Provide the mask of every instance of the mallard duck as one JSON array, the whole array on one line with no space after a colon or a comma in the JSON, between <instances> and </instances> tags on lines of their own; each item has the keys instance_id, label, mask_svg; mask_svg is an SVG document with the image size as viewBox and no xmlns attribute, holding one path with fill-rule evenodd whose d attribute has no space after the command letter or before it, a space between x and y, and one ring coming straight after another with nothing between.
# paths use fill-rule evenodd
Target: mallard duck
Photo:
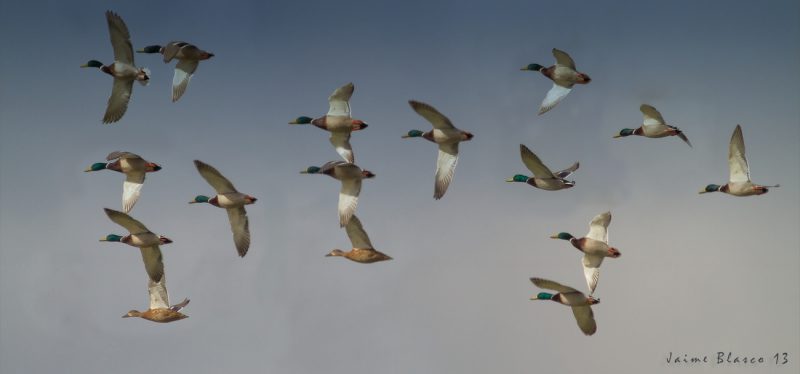
<instances>
[{"instance_id":1,"label":"mallard duck","mask_svg":"<svg viewBox=\"0 0 800 374\"><path fill-rule=\"evenodd\" d=\"M85 170L85 172L97 171L107 169L123 173L127 176L123 184L122 206L125 213L129 213L139 198L141 189L142 188L146 173L158 171L162 169L158 164L146 161L139 156L133 153L120 151L110 152L106 159L109 163L95 163Z\"/></svg>"},{"instance_id":2,"label":"mallard duck","mask_svg":"<svg viewBox=\"0 0 800 374\"><path fill-rule=\"evenodd\" d=\"M208 196L200 195L196 196L189 204L198 203L207 203L217 207L226 209L229 219L235 245L239 256L244 257L249 249L250 242L249 221L244 206L252 204L258 200L254 197L243 193L238 192L231 182L213 167L198 160L194 160L194 163L201 176L214 188L217 193L214 197L209 198Z\"/></svg>"},{"instance_id":3,"label":"mallard duck","mask_svg":"<svg viewBox=\"0 0 800 374\"><path fill-rule=\"evenodd\" d=\"M432 142L437 143L439 148L436 168L434 198L438 200L443 197L449 185L453 178L458 158L458 150L460 141L469 141L475 136L471 133L457 129L447 117L443 115L433 107L425 103L410 100L409 103L413 110L433 125L433 130L427 132L423 132L419 130L411 130L401 138L421 137Z\"/></svg>"},{"instance_id":4,"label":"mallard duck","mask_svg":"<svg viewBox=\"0 0 800 374\"><path fill-rule=\"evenodd\" d=\"M207 60L215 55L200 49L194 45L180 41L172 41L164 46L156 45L151 45L138 50L137 53L159 53L163 55L164 63L168 63L173 59L179 60L175 68L172 85L172 102L176 102L185 92L190 80L198 66L200 61Z\"/></svg>"},{"instance_id":5,"label":"mallard duck","mask_svg":"<svg viewBox=\"0 0 800 374\"><path fill-rule=\"evenodd\" d=\"M186 298L180 303L170 306L167 292L165 284L165 277L159 282L154 282L148 278L148 290L150 297L149 309L142 312L135 310L131 310L121 318L138 317L155 322L166 323L188 318L188 316L179 311L188 304L190 300Z\"/></svg>"},{"instance_id":6,"label":"mallard duck","mask_svg":"<svg viewBox=\"0 0 800 374\"><path fill-rule=\"evenodd\" d=\"M745 148L741 126L737 125L733 133L730 141L728 158L729 170L729 182L724 185L709 184L704 189L699 192L701 194L709 192L723 192L735 196L742 196L761 195L767 193L771 187L780 187L779 183L772 186L756 185L751 182L749 168L745 154Z\"/></svg>"},{"instance_id":7,"label":"mallard duck","mask_svg":"<svg viewBox=\"0 0 800 374\"><path fill-rule=\"evenodd\" d=\"M99 240L110 242L119 242L140 248L145 267L150 279L154 282L160 282L164 274L164 269L162 259L162 255L158 245L170 244L173 241L162 235L156 235L140 222L136 220L124 213L106 208L104 210L106 214L111 220L129 231L129 235L122 236L114 234L110 234Z\"/></svg>"},{"instance_id":8,"label":"mallard duck","mask_svg":"<svg viewBox=\"0 0 800 374\"><path fill-rule=\"evenodd\" d=\"M550 280L539 278L530 278L532 283L541 288L557 291L559 293L553 294L542 292L531 298L531 300L551 300L564 305L570 306L577 323L582 332L586 335L593 335L597 329L592 310L591 305L597 304L601 301L591 296L587 296L573 288L565 286Z\"/></svg>"},{"instance_id":9,"label":"mallard duck","mask_svg":"<svg viewBox=\"0 0 800 374\"><path fill-rule=\"evenodd\" d=\"M106 124L116 122L125 114L132 91L134 80L143 85L148 85L151 72L145 68L137 68L134 64L133 51L127 27L121 17L112 11L105 11L109 29L111 42L114 52L114 63L108 66L97 60L91 60L80 67L94 67L114 77L112 92L108 100L107 109L102 121Z\"/></svg>"},{"instance_id":10,"label":"mallard duck","mask_svg":"<svg viewBox=\"0 0 800 374\"><path fill-rule=\"evenodd\" d=\"M382 261L391 260L391 257L374 249L366 232L357 216L352 215L346 226L346 232L352 244L352 249L347 252L338 249L334 249L325 256L327 257L342 256L352 261L362 263L372 263Z\"/></svg>"},{"instance_id":11,"label":"mallard duck","mask_svg":"<svg viewBox=\"0 0 800 374\"><path fill-rule=\"evenodd\" d=\"M356 119L352 119L349 101L354 91L354 87L353 83L349 83L336 89L328 98L329 104L329 112L323 117L312 119L306 116L302 116L288 123L291 124L312 124L317 127L331 132L330 141L333 146L342 158L349 163L354 163L354 155L350 142L351 132L365 129L368 125L361 120Z\"/></svg>"},{"instance_id":12,"label":"mallard duck","mask_svg":"<svg viewBox=\"0 0 800 374\"><path fill-rule=\"evenodd\" d=\"M524 182L534 187L545 190L558 190L570 188L574 186L575 182L566 180L574 171L578 169L579 163L575 162L572 166L556 173L552 173L531 150L524 145L520 143L520 151L522 160L525 165L534 175L534 177L530 177L518 174L513 177L506 180L506 182Z\"/></svg>"},{"instance_id":13,"label":"mallard duck","mask_svg":"<svg viewBox=\"0 0 800 374\"><path fill-rule=\"evenodd\" d=\"M590 231L584 238L575 238L570 234L565 232L561 232L550 237L554 239L560 239L569 241L574 247L584 253L582 261L586 281L591 295L595 290L599 277L599 268L604 258L606 257L619 258L621 254L617 249L608 245L608 226L611 220L611 212L606 212L598 215L593 218L590 224Z\"/></svg>"},{"instance_id":14,"label":"mallard duck","mask_svg":"<svg viewBox=\"0 0 800 374\"><path fill-rule=\"evenodd\" d=\"M339 195L338 209L340 228L348 224L356 209L363 179L369 179L376 176L368 170L362 169L354 164L341 161L329 161L321 167L311 166L299 173L304 174L324 174L333 177L341 182L341 189Z\"/></svg>"},{"instance_id":15,"label":"mallard duck","mask_svg":"<svg viewBox=\"0 0 800 374\"><path fill-rule=\"evenodd\" d=\"M592 80L588 75L577 71L573 59L566 53L553 47L552 52L556 60L556 64L549 67L545 67L536 63L527 65L519 70L526 71L538 71L555 83L541 104L538 114L540 115L552 109L563 99L567 96L575 84L587 84Z\"/></svg>"},{"instance_id":16,"label":"mallard duck","mask_svg":"<svg viewBox=\"0 0 800 374\"><path fill-rule=\"evenodd\" d=\"M659 138L669 136L677 136L692 147L691 143L683 132L676 127L667 124L658 110L651 106L643 103L640 107L644 119L643 125L635 129L626 128L621 130L614 138L624 137L632 135L644 136L650 138Z\"/></svg>"}]
</instances>

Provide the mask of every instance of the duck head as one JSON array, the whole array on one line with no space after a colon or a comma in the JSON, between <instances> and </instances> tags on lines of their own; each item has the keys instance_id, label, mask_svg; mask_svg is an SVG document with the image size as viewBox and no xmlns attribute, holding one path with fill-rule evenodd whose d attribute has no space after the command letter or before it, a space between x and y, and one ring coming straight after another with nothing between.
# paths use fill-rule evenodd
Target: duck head
<instances>
[{"instance_id":1,"label":"duck head","mask_svg":"<svg viewBox=\"0 0 800 374\"><path fill-rule=\"evenodd\" d=\"M305 116L301 116L297 118L288 123L291 124L309 124L311 123L313 119L309 117Z\"/></svg>"},{"instance_id":2,"label":"duck head","mask_svg":"<svg viewBox=\"0 0 800 374\"><path fill-rule=\"evenodd\" d=\"M722 186L714 184L708 184L703 190L699 191L699 194L707 193L712 192L716 192L721 190L722 188Z\"/></svg>"},{"instance_id":3,"label":"duck head","mask_svg":"<svg viewBox=\"0 0 800 374\"><path fill-rule=\"evenodd\" d=\"M518 174L516 175L515 175L511 178L506 179L506 182L522 182L524 183L528 181L529 177L524 175Z\"/></svg>"},{"instance_id":4,"label":"duck head","mask_svg":"<svg viewBox=\"0 0 800 374\"><path fill-rule=\"evenodd\" d=\"M163 51L163 47L159 45L152 45L136 50L137 53L149 53L147 54L156 53L162 53Z\"/></svg>"},{"instance_id":5,"label":"duck head","mask_svg":"<svg viewBox=\"0 0 800 374\"><path fill-rule=\"evenodd\" d=\"M316 166L309 166L307 169L300 172L302 174L316 174L320 172L321 170L321 168Z\"/></svg>"},{"instance_id":6,"label":"duck head","mask_svg":"<svg viewBox=\"0 0 800 374\"><path fill-rule=\"evenodd\" d=\"M632 135L634 135L636 129L624 128L617 134L613 136L613 138L617 138L624 137Z\"/></svg>"},{"instance_id":7,"label":"duck head","mask_svg":"<svg viewBox=\"0 0 800 374\"><path fill-rule=\"evenodd\" d=\"M102 170L107 168L107 163L95 163L93 164L85 170L85 172L89 172Z\"/></svg>"},{"instance_id":8,"label":"duck head","mask_svg":"<svg viewBox=\"0 0 800 374\"><path fill-rule=\"evenodd\" d=\"M419 130L410 130L407 134L403 135L402 134L402 138L405 138L422 137L424 134L425 133Z\"/></svg>"},{"instance_id":9,"label":"duck head","mask_svg":"<svg viewBox=\"0 0 800 374\"><path fill-rule=\"evenodd\" d=\"M136 310L130 310L129 312L122 316L122 318L136 317L140 317L142 313Z\"/></svg>"},{"instance_id":10,"label":"duck head","mask_svg":"<svg viewBox=\"0 0 800 374\"><path fill-rule=\"evenodd\" d=\"M539 64L534 63L525 66L519 70L526 71L541 71L545 67Z\"/></svg>"},{"instance_id":11,"label":"duck head","mask_svg":"<svg viewBox=\"0 0 800 374\"><path fill-rule=\"evenodd\" d=\"M535 296L530 298L530 300L552 300L554 296L553 294L548 293L544 292L540 292Z\"/></svg>"},{"instance_id":12,"label":"duck head","mask_svg":"<svg viewBox=\"0 0 800 374\"><path fill-rule=\"evenodd\" d=\"M325 255L325 257L335 257L340 256L344 257L345 256L345 252L339 249L333 249L332 251Z\"/></svg>"},{"instance_id":13,"label":"duck head","mask_svg":"<svg viewBox=\"0 0 800 374\"><path fill-rule=\"evenodd\" d=\"M103 63L97 60L89 60L88 62L80 66L80 67L85 68L91 67L96 68L101 68L105 65Z\"/></svg>"},{"instance_id":14,"label":"duck head","mask_svg":"<svg viewBox=\"0 0 800 374\"><path fill-rule=\"evenodd\" d=\"M555 239L568 240L568 241L574 238L574 236L568 233L564 232L560 232L560 233L550 236L551 239Z\"/></svg>"},{"instance_id":15,"label":"duck head","mask_svg":"<svg viewBox=\"0 0 800 374\"><path fill-rule=\"evenodd\" d=\"M193 200L189 202L189 204L198 203L209 203L210 198L207 196L201 195L197 195Z\"/></svg>"},{"instance_id":16,"label":"duck head","mask_svg":"<svg viewBox=\"0 0 800 374\"><path fill-rule=\"evenodd\" d=\"M100 241L115 242L121 242L123 237L123 236L116 235L114 234L110 234L105 237L100 239Z\"/></svg>"}]
</instances>

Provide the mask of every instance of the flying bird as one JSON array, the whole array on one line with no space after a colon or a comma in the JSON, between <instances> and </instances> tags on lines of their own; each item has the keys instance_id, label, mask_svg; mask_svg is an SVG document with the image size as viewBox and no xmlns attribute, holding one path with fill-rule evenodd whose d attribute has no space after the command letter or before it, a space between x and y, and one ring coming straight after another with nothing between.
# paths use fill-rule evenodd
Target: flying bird
<instances>
[{"instance_id":1,"label":"flying bird","mask_svg":"<svg viewBox=\"0 0 800 374\"><path fill-rule=\"evenodd\" d=\"M325 257L332 257L339 256L344 257L352 261L360 263L370 263L391 260L391 257L375 249L372 244L360 221L357 216L353 215L350 219L346 226L346 231L352 245L352 249L346 252L339 249L334 249Z\"/></svg>"},{"instance_id":2,"label":"flying bird","mask_svg":"<svg viewBox=\"0 0 800 374\"><path fill-rule=\"evenodd\" d=\"M162 254L158 246L160 245L172 243L172 240L162 235L156 235L140 222L134 219L125 213L106 208L104 210L107 216L114 222L129 231L129 235L122 236L114 234L110 234L99 240L110 242L120 242L139 248L144 262L145 268L149 277L152 281L157 283L162 280L164 273L164 269L162 259Z\"/></svg>"},{"instance_id":3,"label":"flying bird","mask_svg":"<svg viewBox=\"0 0 800 374\"><path fill-rule=\"evenodd\" d=\"M513 177L506 180L506 182L523 182L540 189L553 191L570 188L574 186L575 182L566 180L579 166L578 161L566 169L554 173L544 165L537 155L532 152L529 148L520 143L520 151L522 160L526 167L533 173L534 177L529 177L525 175L518 174Z\"/></svg>"},{"instance_id":4,"label":"flying bird","mask_svg":"<svg viewBox=\"0 0 800 374\"><path fill-rule=\"evenodd\" d=\"M644 136L650 138L659 138L669 136L677 136L684 141L687 145L692 146L686 135L678 128L667 124L658 110L652 106L645 104L641 104L640 109L643 115L643 125L635 129L626 128L621 130L614 138L624 137L632 135Z\"/></svg>"},{"instance_id":5,"label":"flying bird","mask_svg":"<svg viewBox=\"0 0 800 374\"><path fill-rule=\"evenodd\" d=\"M128 29L121 17L112 11L106 11L106 17L109 29L111 43L114 51L114 63L106 66L98 60L91 60L80 67L97 67L103 72L114 77L111 95L108 100L106 112L103 118L103 123L111 123L119 121L126 112L132 91L134 80L143 85L148 85L151 72L145 68L137 68L134 64L133 50Z\"/></svg>"},{"instance_id":6,"label":"flying bird","mask_svg":"<svg viewBox=\"0 0 800 374\"><path fill-rule=\"evenodd\" d=\"M85 172L97 171L107 169L123 173L126 175L126 179L123 183L122 205L124 213L129 213L139 198L140 194L145 178L146 173L158 171L162 169L160 165L145 160L133 153L121 151L110 152L106 159L107 163L102 162L92 164Z\"/></svg>"},{"instance_id":7,"label":"flying bird","mask_svg":"<svg viewBox=\"0 0 800 374\"><path fill-rule=\"evenodd\" d=\"M172 41L164 46L158 45L151 45L138 50L137 53L159 53L163 55L164 63L168 63L173 59L179 60L175 67L172 85L172 102L178 101L185 92L190 81L199 64L200 61L207 60L215 55L200 49L194 45L180 41Z\"/></svg>"},{"instance_id":8,"label":"flying bird","mask_svg":"<svg viewBox=\"0 0 800 374\"><path fill-rule=\"evenodd\" d=\"M729 182L724 185L709 184L704 189L699 192L701 194L709 192L721 192L736 196L742 196L761 195L767 193L771 187L780 187L779 183L772 186L756 185L751 182L749 167L745 154L745 148L741 126L737 125L733 133L730 141L728 158L729 170Z\"/></svg>"},{"instance_id":9,"label":"flying bird","mask_svg":"<svg viewBox=\"0 0 800 374\"><path fill-rule=\"evenodd\" d=\"M574 61L566 52L553 48L552 52L556 60L556 64L549 67L545 67L536 63L527 65L519 70L526 71L538 71L554 82L553 86L547 94L540 107L538 114L540 115L552 109L562 100L567 96L575 84L588 84L592 79L586 74L577 71Z\"/></svg>"},{"instance_id":10,"label":"flying bird","mask_svg":"<svg viewBox=\"0 0 800 374\"><path fill-rule=\"evenodd\" d=\"M438 153L435 180L434 198L438 200L442 198L453 178L458 159L459 143L463 141L470 141L474 136L472 133L460 130L453 125L452 122L433 107L425 103L410 100L409 103L413 110L432 124L433 130L426 132L418 130L411 130L401 138L421 137L425 139L438 144Z\"/></svg>"},{"instance_id":11,"label":"flying bird","mask_svg":"<svg viewBox=\"0 0 800 374\"><path fill-rule=\"evenodd\" d=\"M554 294L542 292L531 298L531 300L550 300L571 307L573 314L580 329L586 335L592 335L596 332L597 328L591 305L598 304L600 301L591 296L587 296L573 288L565 286L550 280L539 278L530 278L531 282L534 283L537 287L556 291L559 293Z\"/></svg>"},{"instance_id":12,"label":"flying bird","mask_svg":"<svg viewBox=\"0 0 800 374\"><path fill-rule=\"evenodd\" d=\"M214 197L210 197L203 195L196 196L189 204L198 203L207 203L217 207L226 209L229 219L235 245L239 256L244 257L249 249L250 243L249 221L244 206L252 204L258 200L254 197L243 193L238 192L231 182L221 174L218 170L211 166L198 160L193 161L199 173L214 189L217 193Z\"/></svg>"},{"instance_id":13,"label":"flying bird","mask_svg":"<svg viewBox=\"0 0 800 374\"><path fill-rule=\"evenodd\" d=\"M341 187L339 195L338 210L340 228L348 224L356 209L363 179L369 179L376 176L368 170L364 170L354 164L341 161L329 161L321 167L311 166L299 173L304 174L324 174L334 178L341 182Z\"/></svg>"},{"instance_id":14,"label":"flying bird","mask_svg":"<svg viewBox=\"0 0 800 374\"><path fill-rule=\"evenodd\" d=\"M582 263L587 284L591 294L593 294L597 285L599 278L599 268L605 257L619 258L621 254L617 249L608 245L608 226L611 220L611 212L606 212L598 215L593 218L590 224L590 231L584 238L575 238L570 234L565 232L561 232L550 237L554 239L560 239L569 241L574 247L584 253Z\"/></svg>"},{"instance_id":15,"label":"flying bird","mask_svg":"<svg viewBox=\"0 0 800 374\"><path fill-rule=\"evenodd\" d=\"M349 83L336 89L329 97L329 110L326 116L314 119L306 116L299 117L288 124L312 124L317 127L331 132L330 142L341 157L348 163L355 163L354 154L350 142L351 132L365 129L368 125L361 120L357 119L352 119L349 101L354 91L354 87L353 83Z\"/></svg>"}]
</instances>

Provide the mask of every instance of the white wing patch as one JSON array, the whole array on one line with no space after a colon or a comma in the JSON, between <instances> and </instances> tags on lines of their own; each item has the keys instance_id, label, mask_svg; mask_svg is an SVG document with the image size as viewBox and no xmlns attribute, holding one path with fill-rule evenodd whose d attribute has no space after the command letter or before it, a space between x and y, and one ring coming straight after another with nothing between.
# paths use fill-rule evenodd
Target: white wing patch
<instances>
[{"instance_id":1,"label":"white wing patch","mask_svg":"<svg viewBox=\"0 0 800 374\"><path fill-rule=\"evenodd\" d=\"M540 106L538 114L540 115L545 113L553 108L562 100L568 95L571 90L571 87L566 87L554 84L552 88L548 92L546 96L542 102Z\"/></svg>"},{"instance_id":2,"label":"white wing patch","mask_svg":"<svg viewBox=\"0 0 800 374\"><path fill-rule=\"evenodd\" d=\"M150 301L149 305L149 309L164 309L169 308L169 304L168 293L167 293L165 276L162 276L161 280L158 283L148 278L148 288Z\"/></svg>"},{"instance_id":3,"label":"white wing patch","mask_svg":"<svg viewBox=\"0 0 800 374\"><path fill-rule=\"evenodd\" d=\"M328 116L336 116L351 117L351 111L349 101L354 91L354 87L353 83L349 83L336 89L329 97L329 109Z\"/></svg>"},{"instance_id":4,"label":"white wing patch","mask_svg":"<svg viewBox=\"0 0 800 374\"><path fill-rule=\"evenodd\" d=\"M249 249L250 241L249 222L245 208L240 206L241 207L228 208L226 209L229 219L237 252L242 257L244 257Z\"/></svg>"},{"instance_id":5,"label":"white wing patch","mask_svg":"<svg viewBox=\"0 0 800 374\"><path fill-rule=\"evenodd\" d=\"M728 158L730 175L729 178L730 182L737 183L748 182L750 179L749 167L745 155L745 147L742 133L741 126L737 125L732 136L729 147L729 154Z\"/></svg>"},{"instance_id":6,"label":"white wing patch","mask_svg":"<svg viewBox=\"0 0 800 374\"><path fill-rule=\"evenodd\" d=\"M651 106L643 103L640 107L640 111L642 112L643 116L643 125L646 126L662 125L666 125L665 121L658 110Z\"/></svg>"},{"instance_id":7,"label":"white wing patch","mask_svg":"<svg viewBox=\"0 0 800 374\"><path fill-rule=\"evenodd\" d=\"M172 85L172 102L176 102L185 92L188 86L190 80L193 74L199 65L199 61L193 60L179 60L175 67Z\"/></svg>"},{"instance_id":8,"label":"white wing patch","mask_svg":"<svg viewBox=\"0 0 800 374\"><path fill-rule=\"evenodd\" d=\"M139 183L133 182L127 180L123 182L123 186L122 205L124 213L129 213L138 200L140 196L140 192L142 188L143 184ZM141 173L143 177L145 173Z\"/></svg>"},{"instance_id":9,"label":"white wing patch","mask_svg":"<svg viewBox=\"0 0 800 374\"><path fill-rule=\"evenodd\" d=\"M585 236L588 238L603 242L607 244L608 242L608 232L607 228L610 223L611 219L611 212L606 212L598 215L593 218L590 224L590 228L589 233Z\"/></svg>"},{"instance_id":10,"label":"white wing patch","mask_svg":"<svg viewBox=\"0 0 800 374\"><path fill-rule=\"evenodd\" d=\"M342 181L342 185L339 196L338 209L340 223L340 227L343 227L348 224L356 209L360 192L362 180L360 179L347 179Z\"/></svg>"},{"instance_id":11,"label":"white wing patch","mask_svg":"<svg viewBox=\"0 0 800 374\"><path fill-rule=\"evenodd\" d=\"M590 295L594 293L598 282L600 273L599 268L602 263L604 257L600 256L596 256L584 255L582 262L584 273L588 287L590 291Z\"/></svg>"},{"instance_id":12,"label":"white wing patch","mask_svg":"<svg viewBox=\"0 0 800 374\"><path fill-rule=\"evenodd\" d=\"M453 178L455 169L458 161L458 143L451 143L449 144L443 144L439 145L439 150L437 160L437 166L435 176L435 187L434 198L438 200L443 197Z\"/></svg>"},{"instance_id":13,"label":"white wing patch","mask_svg":"<svg viewBox=\"0 0 800 374\"><path fill-rule=\"evenodd\" d=\"M332 132L329 140L334 147L337 153L346 161L350 163L354 163L354 156L353 152L352 147L349 141L351 136L351 132Z\"/></svg>"}]
</instances>

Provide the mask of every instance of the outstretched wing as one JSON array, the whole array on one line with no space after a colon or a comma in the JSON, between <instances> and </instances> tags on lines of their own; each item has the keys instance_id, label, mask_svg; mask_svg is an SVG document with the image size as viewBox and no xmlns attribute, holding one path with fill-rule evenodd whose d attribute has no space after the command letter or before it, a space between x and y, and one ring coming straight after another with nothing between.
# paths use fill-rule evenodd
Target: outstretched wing
<instances>
[{"instance_id":1,"label":"outstretched wing","mask_svg":"<svg viewBox=\"0 0 800 374\"><path fill-rule=\"evenodd\" d=\"M249 249L250 241L249 222L245 208L240 206L241 207L227 208L227 211L235 244L238 254L242 257L244 257Z\"/></svg>"},{"instance_id":2,"label":"outstretched wing","mask_svg":"<svg viewBox=\"0 0 800 374\"><path fill-rule=\"evenodd\" d=\"M534 278L530 278L531 282L540 288L548 289L563 293L580 292L573 288L568 287L554 281L549 280L540 278Z\"/></svg>"},{"instance_id":3,"label":"outstretched wing","mask_svg":"<svg viewBox=\"0 0 800 374\"><path fill-rule=\"evenodd\" d=\"M198 160L194 160L194 163L199 173L216 191L219 194L234 192L238 192L230 181L221 174L218 170L211 166Z\"/></svg>"},{"instance_id":4,"label":"outstretched wing","mask_svg":"<svg viewBox=\"0 0 800 374\"><path fill-rule=\"evenodd\" d=\"M116 151L109 153L109 154L106 159L107 161L111 161L117 159L143 159L138 155L130 152L120 151Z\"/></svg>"},{"instance_id":5,"label":"outstretched wing","mask_svg":"<svg viewBox=\"0 0 800 374\"><path fill-rule=\"evenodd\" d=\"M555 172L555 176L559 178L564 179L568 177L575 171L579 168L579 162L575 162L574 164L567 168L561 171Z\"/></svg>"},{"instance_id":6,"label":"outstretched wing","mask_svg":"<svg viewBox=\"0 0 800 374\"><path fill-rule=\"evenodd\" d=\"M137 234L150 232L142 223L130 217L128 214L110 209L104 207L104 210L108 217L114 222L123 227L131 233L129 234Z\"/></svg>"},{"instance_id":7,"label":"outstretched wing","mask_svg":"<svg viewBox=\"0 0 800 374\"><path fill-rule=\"evenodd\" d=\"M199 61L195 60L179 60L175 67L172 85L172 102L176 102L185 92L191 79L193 74L199 65Z\"/></svg>"},{"instance_id":8,"label":"outstretched wing","mask_svg":"<svg viewBox=\"0 0 800 374\"><path fill-rule=\"evenodd\" d=\"M349 238L351 242L353 248L364 249L372 249L373 247L368 236L363 227L360 221L357 216L353 215L350 219L346 226L346 231Z\"/></svg>"},{"instance_id":9,"label":"outstretched wing","mask_svg":"<svg viewBox=\"0 0 800 374\"><path fill-rule=\"evenodd\" d=\"M168 295L166 287L166 281L164 276L158 282L148 279L148 288L150 300L149 309L162 309L169 308L169 302Z\"/></svg>"},{"instance_id":10,"label":"outstretched wing","mask_svg":"<svg viewBox=\"0 0 800 374\"><path fill-rule=\"evenodd\" d=\"M566 52L553 48L552 52L556 60L556 64L568 67L574 70L576 69L574 61L572 59Z\"/></svg>"},{"instance_id":11,"label":"outstretched wing","mask_svg":"<svg viewBox=\"0 0 800 374\"><path fill-rule=\"evenodd\" d=\"M132 65L134 64L133 49L130 40L130 35L127 26L119 15L111 11L106 11L106 15L110 36L110 40L113 48L115 61L117 61Z\"/></svg>"},{"instance_id":12,"label":"outstretched wing","mask_svg":"<svg viewBox=\"0 0 800 374\"><path fill-rule=\"evenodd\" d=\"M362 181L360 178L355 178L351 179L344 179L340 182L342 184L339 196L338 209L339 218L341 227L343 227L349 223L356 209L360 192Z\"/></svg>"},{"instance_id":13,"label":"outstretched wing","mask_svg":"<svg viewBox=\"0 0 800 374\"><path fill-rule=\"evenodd\" d=\"M605 212L600 214L599 214L593 218L590 224L590 229L586 237L592 239L606 243L608 243L608 232L607 228L610 223L611 219L611 212Z\"/></svg>"},{"instance_id":14,"label":"outstretched wing","mask_svg":"<svg viewBox=\"0 0 800 374\"><path fill-rule=\"evenodd\" d=\"M163 281L164 273L164 269L162 253L158 246L141 247L140 250L146 271L150 280L154 282L158 282Z\"/></svg>"},{"instance_id":15,"label":"outstretched wing","mask_svg":"<svg viewBox=\"0 0 800 374\"><path fill-rule=\"evenodd\" d=\"M438 200L442 198L446 192L453 178L455 169L458 161L458 149L459 143L449 143L447 144L440 144L437 160L437 166L435 176L435 189L434 198Z\"/></svg>"},{"instance_id":16,"label":"outstretched wing","mask_svg":"<svg viewBox=\"0 0 800 374\"><path fill-rule=\"evenodd\" d=\"M333 146L338 154L346 161L350 163L354 163L354 156L353 152L352 147L349 141L351 136L351 132L342 132L336 131L331 133L330 142Z\"/></svg>"},{"instance_id":17,"label":"outstretched wing","mask_svg":"<svg viewBox=\"0 0 800 374\"><path fill-rule=\"evenodd\" d=\"M643 116L643 126L649 126L666 125L666 123L658 110L651 106L643 103L640 107L640 111L642 112Z\"/></svg>"},{"instance_id":18,"label":"outstretched wing","mask_svg":"<svg viewBox=\"0 0 800 374\"><path fill-rule=\"evenodd\" d=\"M336 89L329 97L329 109L328 116L341 116L350 117L351 113L349 101L354 91L354 87L353 83L349 83Z\"/></svg>"},{"instance_id":19,"label":"outstretched wing","mask_svg":"<svg viewBox=\"0 0 800 374\"><path fill-rule=\"evenodd\" d=\"M733 133L730 141L728 158L730 175L728 180L731 182L746 182L750 181L749 167L745 155L745 148L741 126L738 124Z\"/></svg>"},{"instance_id":20,"label":"outstretched wing","mask_svg":"<svg viewBox=\"0 0 800 374\"><path fill-rule=\"evenodd\" d=\"M571 90L571 86L569 87L562 86L554 83L553 87L549 90L546 96L542 102L540 106L538 114L540 115L545 113L553 108L562 100L568 95Z\"/></svg>"},{"instance_id":21,"label":"outstretched wing","mask_svg":"<svg viewBox=\"0 0 800 374\"><path fill-rule=\"evenodd\" d=\"M600 272L599 267L602 263L604 257L596 255L589 255L587 254L583 256L582 261L583 268L588 287L590 291L590 295L594 293L599 279Z\"/></svg>"},{"instance_id":22,"label":"outstretched wing","mask_svg":"<svg viewBox=\"0 0 800 374\"><path fill-rule=\"evenodd\" d=\"M133 84L134 80L124 80L114 77L113 82L112 91L107 104L107 108L103 118L102 122L106 124L116 122L122 118L127 109L132 92Z\"/></svg>"},{"instance_id":23,"label":"outstretched wing","mask_svg":"<svg viewBox=\"0 0 800 374\"><path fill-rule=\"evenodd\" d=\"M123 212L128 213L139 199L142 186L145 179L145 172L141 171L139 172L130 172L126 174L126 179L123 183L123 194L122 198Z\"/></svg>"},{"instance_id":24,"label":"outstretched wing","mask_svg":"<svg viewBox=\"0 0 800 374\"><path fill-rule=\"evenodd\" d=\"M434 128L442 130L447 129L453 129L455 128L451 121L437 110L428 104L416 101L410 100L409 103L414 111L431 123Z\"/></svg>"},{"instance_id":25,"label":"outstretched wing","mask_svg":"<svg viewBox=\"0 0 800 374\"><path fill-rule=\"evenodd\" d=\"M572 306L571 308L574 316L578 325L582 332L586 335L593 335L596 331L597 327L594 319L593 312L590 306Z\"/></svg>"},{"instance_id":26,"label":"outstretched wing","mask_svg":"<svg viewBox=\"0 0 800 374\"><path fill-rule=\"evenodd\" d=\"M533 173L535 177L542 178L554 178L553 174L542 162L537 155L532 152L529 148L522 144L520 144L520 151L522 160L526 167Z\"/></svg>"}]
</instances>

